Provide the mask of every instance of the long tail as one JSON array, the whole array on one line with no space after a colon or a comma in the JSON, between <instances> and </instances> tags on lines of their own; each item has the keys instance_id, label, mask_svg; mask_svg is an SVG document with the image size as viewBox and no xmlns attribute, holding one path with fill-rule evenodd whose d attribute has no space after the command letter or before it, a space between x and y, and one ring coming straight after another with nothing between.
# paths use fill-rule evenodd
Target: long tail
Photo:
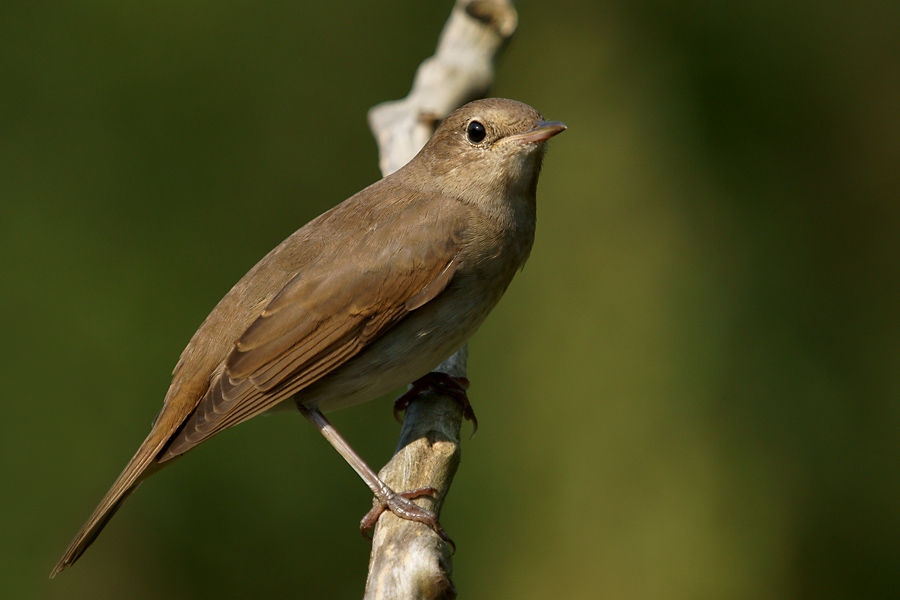
<instances>
[{"instance_id":1,"label":"long tail","mask_svg":"<svg viewBox=\"0 0 900 600\"><path fill-rule=\"evenodd\" d=\"M107 523L147 476L158 470L162 465L156 461L156 456L169 437L160 435L160 431L155 427L138 450L71 543L51 573L49 578L52 578L76 561L96 538Z\"/></svg>"},{"instance_id":2,"label":"long tail","mask_svg":"<svg viewBox=\"0 0 900 600\"><path fill-rule=\"evenodd\" d=\"M157 458L174 433L193 410L209 386L209 372L201 368L184 372L178 364L173 375L173 382L168 391L164 405L154 422L149 434L110 489L71 543L51 573L50 578L54 577L77 560L96 538L104 527L145 478L173 462L175 458L161 462Z\"/></svg>"}]
</instances>

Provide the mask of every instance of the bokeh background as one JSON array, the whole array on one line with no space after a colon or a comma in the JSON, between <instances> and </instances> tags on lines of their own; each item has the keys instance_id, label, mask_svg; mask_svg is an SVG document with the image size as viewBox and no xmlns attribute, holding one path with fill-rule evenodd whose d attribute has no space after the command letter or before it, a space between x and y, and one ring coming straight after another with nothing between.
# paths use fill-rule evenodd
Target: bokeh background
<instances>
[{"instance_id":1,"label":"bokeh background","mask_svg":"<svg viewBox=\"0 0 900 600\"><path fill-rule=\"evenodd\" d=\"M458 545L454 579L463 598L768 599L897 598L900 589L900 2L557 0L519 3L520 27L499 65L493 94L523 100L570 128L551 143L540 185L538 239L529 265L471 344L471 394L482 428L463 446L463 462L441 520ZM386 0L382 2L26 2L0 3L0 251L3 407L0 434L1 587L5 599L353 598L362 595L369 547L355 530L371 499L367 490L324 440L300 417L259 418L224 434L145 483L76 567L51 582L46 577L64 548L148 431L179 353L208 310L255 261L300 225L380 176L365 116L370 105L406 95L416 66L431 53L453 2ZM388 460L398 433L387 398L332 415L337 426L376 467Z\"/></svg>"}]
</instances>

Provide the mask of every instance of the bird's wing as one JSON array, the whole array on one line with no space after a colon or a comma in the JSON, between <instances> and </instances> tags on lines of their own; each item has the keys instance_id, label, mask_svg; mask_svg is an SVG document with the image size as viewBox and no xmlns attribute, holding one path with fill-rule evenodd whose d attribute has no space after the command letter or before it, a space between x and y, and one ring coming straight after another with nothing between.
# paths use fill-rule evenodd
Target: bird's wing
<instances>
[{"instance_id":1,"label":"bird's wing","mask_svg":"<svg viewBox=\"0 0 900 600\"><path fill-rule=\"evenodd\" d=\"M183 427L171 440L160 461L179 455L226 428L267 410L347 361L409 313L437 296L454 276L462 243L463 223L449 215L433 214L441 203L424 203L410 205L351 240L331 256L312 262L285 285L237 340L224 362L224 366ZM441 223L441 235L435 236L435 223Z\"/></svg>"}]
</instances>

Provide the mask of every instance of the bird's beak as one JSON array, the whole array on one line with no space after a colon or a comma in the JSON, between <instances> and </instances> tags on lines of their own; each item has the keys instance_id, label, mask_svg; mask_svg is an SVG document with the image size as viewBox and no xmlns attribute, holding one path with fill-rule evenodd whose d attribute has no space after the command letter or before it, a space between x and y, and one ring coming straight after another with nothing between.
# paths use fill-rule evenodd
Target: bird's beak
<instances>
[{"instance_id":1,"label":"bird's beak","mask_svg":"<svg viewBox=\"0 0 900 600\"><path fill-rule=\"evenodd\" d=\"M536 124L534 128L526 133L509 136L506 141L517 142L521 144L528 143L541 142L546 140L567 129L567 127L564 123L556 121L541 121Z\"/></svg>"}]
</instances>

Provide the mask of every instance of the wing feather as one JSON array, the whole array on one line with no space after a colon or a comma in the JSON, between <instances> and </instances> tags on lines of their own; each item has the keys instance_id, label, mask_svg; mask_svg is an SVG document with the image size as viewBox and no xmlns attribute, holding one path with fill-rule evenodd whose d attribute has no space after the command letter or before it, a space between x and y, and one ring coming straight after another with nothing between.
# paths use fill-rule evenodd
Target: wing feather
<instances>
[{"instance_id":1,"label":"wing feather","mask_svg":"<svg viewBox=\"0 0 900 600\"><path fill-rule=\"evenodd\" d=\"M328 261L314 262L295 275L272 299L238 338L195 410L161 456L161 461L177 456L226 428L273 407L350 359L409 313L430 301L446 288L458 265L465 223L451 218L436 221L450 226L435 240L434 215L411 204L407 209L393 214L393 226L369 229Z\"/></svg>"}]
</instances>

